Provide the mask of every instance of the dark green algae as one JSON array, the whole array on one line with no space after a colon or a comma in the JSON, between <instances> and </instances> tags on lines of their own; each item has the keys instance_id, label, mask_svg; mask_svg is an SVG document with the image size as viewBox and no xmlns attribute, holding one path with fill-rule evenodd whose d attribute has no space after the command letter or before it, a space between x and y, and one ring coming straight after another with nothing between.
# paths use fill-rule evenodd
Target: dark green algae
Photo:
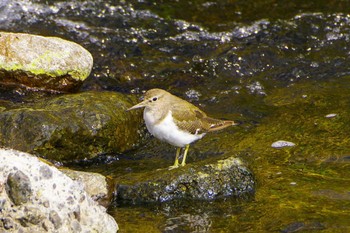
<instances>
[{"instance_id":1,"label":"dark green algae","mask_svg":"<svg viewBox=\"0 0 350 233\"><path fill-rule=\"evenodd\" d=\"M301 230L315 230L326 229L337 232L347 227L346 220L350 213L350 205L346 198L335 198L331 196L341 196L348 192L350 185L350 178L347 172L350 166L346 159L350 150L349 137L349 95L350 77L346 76L341 78L336 78L325 81L304 81L283 89L279 89L269 95L265 101L271 108L271 113L263 119L253 132L249 134L235 146L240 151L246 151L250 156L246 157L258 181L257 191L254 202L247 205L247 212L239 216L243 217L249 215L254 219L255 224L251 226L254 230L271 231L280 231L297 222L303 223ZM297 146L290 148L275 149L270 147L271 143L281 139L294 142ZM333 112L336 116L331 118L325 117ZM255 210L255 214L251 213L249 209ZM327 197L324 193L331 193ZM233 229L239 229L238 225Z\"/></svg>"}]
</instances>

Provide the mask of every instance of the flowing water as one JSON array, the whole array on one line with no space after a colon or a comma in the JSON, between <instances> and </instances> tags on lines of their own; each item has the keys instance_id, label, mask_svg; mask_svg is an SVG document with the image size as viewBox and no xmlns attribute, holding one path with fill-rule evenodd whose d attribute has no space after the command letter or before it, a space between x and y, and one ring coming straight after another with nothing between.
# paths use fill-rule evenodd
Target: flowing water
<instances>
[{"instance_id":1,"label":"flowing water","mask_svg":"<svg viewBox=\"0 0 350 233\"><path fill-rule=\"evenodd\" d=\"M198 105L212 116L237 120L242 124L204 138L191 147L189 162L193 162L226 152L241 158L254 173L257 183L255 196L244 199L227 198L210 202L176 201L158 204L137 205L117 204L109 209L110 214L116 218L122 232L350 232L350 123L350 45L350 3L346 1L232 1L228 0L220 1L149 1L145 0L131 1L76 1L40 0L21 1L3 0L0 4L0 30L62 37L79 43L91 52L94 58L93 71L80 90L109 90L136 94L153 87L161 87ZM79 166L87 170L100 172L113 177L129 172L149 170L165 167L172 163L174 152L170 146L150 138L148 143L138 150L122 155L113 155L109 163L98 163ZM11 105L46 97L46 94L34 94L16 89L7 91L1 87L1 104ZM295 143L295 147L272 148L271 144L279 139Z\"/></svg>"}]
</instances>

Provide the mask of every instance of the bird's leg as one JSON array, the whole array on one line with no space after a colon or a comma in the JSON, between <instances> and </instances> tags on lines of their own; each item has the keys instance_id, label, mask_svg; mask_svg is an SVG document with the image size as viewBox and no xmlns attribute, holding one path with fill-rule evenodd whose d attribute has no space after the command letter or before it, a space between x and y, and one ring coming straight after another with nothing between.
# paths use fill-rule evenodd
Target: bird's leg
<instances>
[{"instance_id":1,"label":"bird's leg","mask_svg":"<svg viewBox=\"0 0 350 233\"><path fill-rule=\"evenodd\" d=\"M182 148L178 147L176 153L176 155L174 165L169 167L169 170L176 168L178 168L179 164L178 162L178 158L180 154L181 149Z\"/></svg>"},{"instance_id":2,"label":"bird's leg","mask_svg":"<svg viewBox=\"0 0 350 233\"><path fill-rule=\"evenodd\" d=\"M188 143L185 148L185 149L182 161L181 166L185 166L187 164L185 163L187 155L189 148L190 145Z\"/></svg>"}]
</instances>

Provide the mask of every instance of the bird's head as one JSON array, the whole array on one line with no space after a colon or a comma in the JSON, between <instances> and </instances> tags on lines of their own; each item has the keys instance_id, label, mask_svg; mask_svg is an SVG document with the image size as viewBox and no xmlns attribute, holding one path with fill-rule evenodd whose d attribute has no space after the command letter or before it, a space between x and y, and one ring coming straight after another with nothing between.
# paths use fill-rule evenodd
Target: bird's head
<instances>
[{"instance_id":1,"label":"bird's head","mask_svg":"<svg viewBox=\"0 0 350 233\"><path fill-rule=\"evenodd\" d=\"M170 94L164 90L160 89L150 89L145 93L143 101L133 106L126 111L128 111L139 108L144 108L142 107L149 108L161 107L161 104L166 97L166 96Z\"/></svg>"}]
</instances>

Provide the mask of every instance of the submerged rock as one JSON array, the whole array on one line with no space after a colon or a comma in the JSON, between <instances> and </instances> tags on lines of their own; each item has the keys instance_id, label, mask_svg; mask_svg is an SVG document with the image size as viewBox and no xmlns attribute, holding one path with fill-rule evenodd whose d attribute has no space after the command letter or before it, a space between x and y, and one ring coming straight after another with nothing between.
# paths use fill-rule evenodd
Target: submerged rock
<instances>
[{"instance_id":1,"label":"submerged rock","mask_svg":"<svg viewBox=\"0 0 350 233\"><path fill-rule=\"evenodd\" d=\"M118 228L117 224L113 218L106 213L106 209L94 202L84 190L81 184L74 181L55 168L51 167L28 154L14 150L4 149L0 149L0 206L1 213L0 224L0 232L104 232L116 232ZM5 184L11 188L9 193L8 188L1 188ZM20 198L14 198L16 192ZM25 201L21 198L25 194Z\"/></svg>"},{"instance_id":2,"label":"submerged rock","mask_svg":"<svg viewBox=\"0 0 350 233\"><path fill-rule=\"evenodd\" d=\"M279 148L290 147L294 147L295 145L295 143L283 140L280 140L273 142L271 145L272 148Z\"/></svg>"},{"instance_id":3,"label":"submerged rock","mask_svg":"<svg viewBox=\"0 0 350 233\"><path fill-rule=\"evenodd\" d=\"M331 113L329 114L328 114L324 117L329 118L333 118L339 115L335 113Z\"/></svg>"},{"instance_id":4,"label":"submerged rock","mask_svg":"<svg viewBox=\"0 0 350 233\"><path fill-rule=\"evenodd\" d=\"M188 165L182 168L171 170L164 169L142 174L136 174L126 175L117 179L117 198L121 201L125 201L133 203L152 202L163 202L181 198L201 200L211 200L231 196L240 197L254 193L255 187L254 179L252 174L243 164L238 158L231 157L226 159L218 161L214 163L202 166L196 165Z\"/></svg>"},{"instance_id":5,"label":"submerged rock","mask_svg":"<svg viewBox=\"0 0 350 233\"><path fill-rule=\"evenodd\" d=\"M46 90L67 91L71 91L77 89L88 76L91 71L93 63L93 59L91 54L81 46L75 43L55 37L46 37L28 34L16 33L0 32L0 82L4 84L13 85L22 85L33 88L37 88Z\"/></svg>"},{"instance_id":6,"label":"submerged rock","mask_svg":"<svg viewBox=\"0 0 350 233\"><path fill-rule=\"evenodd\" d=\"M52 159L58 161L69 161L79 159L92 158L102 153L114 153L123 152L132 148L140 142L141 123L141 118L138 112L125 112L126 109L132 105L133 99L121 94L112 92L86 92L82 93L65 95L48 99L44 99L26 107L15 109L10 109L0 112L0 146L8 147L27 152L38 154L48 159Z\"/></svg>"}]
</instances>

